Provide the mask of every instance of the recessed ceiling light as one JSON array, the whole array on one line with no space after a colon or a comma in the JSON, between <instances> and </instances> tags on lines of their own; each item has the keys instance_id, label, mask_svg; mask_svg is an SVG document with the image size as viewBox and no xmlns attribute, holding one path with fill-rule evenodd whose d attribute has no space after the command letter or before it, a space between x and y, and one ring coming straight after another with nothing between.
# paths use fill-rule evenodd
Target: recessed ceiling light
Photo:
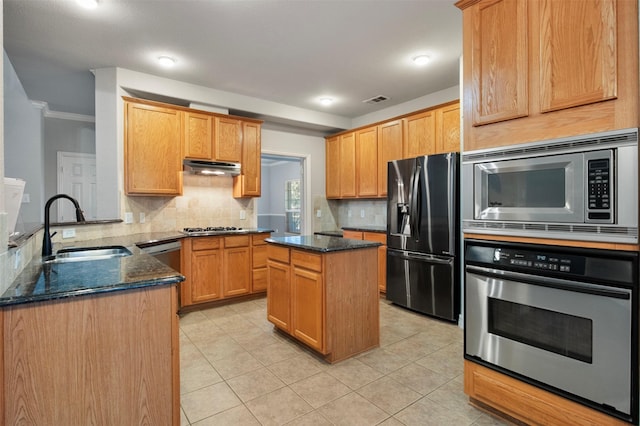
<instances>
[{"instance_id":1,"label":"recessed ceiling light","mask_svg":"<svg viewBox=\"0 0 640 426\"><path fill-rule=\"evenodd\" d=\"M320 99L319 97L319 102L324 106L328 106L332 104L333 103L333 99L329 97L321 97Z\"/></svg>"},{"instance_id":2,"label":"recessed ceiling light","mask_svg":"<svg viewBox=\"0 0 640 426\"><path fill-rule=\"evenodd\" d=\"M159 64L164 67L168 68L174 66L176 62L176 60L172 57L166 55L162 55L157 58Z\"/></svg>"},{"instance_id":3,"label":"recessed ceiling light","mask_svg":"<svg viewBox=\"0 0 640 426\"><path fill-rule=\"evenodd\" d=\"M98 4L98 0L76 0L76 3L81 6L87 9L93 9L97 8Z\"/></svg>"},{"instance_id":4,"label":"recessed ceiling light","mask_svg":"<svg viewBox=\"0 0 640 426\"><path fill-rule=\"evenodd\" d=\"M414 56L412 59L415 64L420 66L425 65L430 62L430 57L427 55L416 55L418 56Z\"/></svg>"}]
</instances>

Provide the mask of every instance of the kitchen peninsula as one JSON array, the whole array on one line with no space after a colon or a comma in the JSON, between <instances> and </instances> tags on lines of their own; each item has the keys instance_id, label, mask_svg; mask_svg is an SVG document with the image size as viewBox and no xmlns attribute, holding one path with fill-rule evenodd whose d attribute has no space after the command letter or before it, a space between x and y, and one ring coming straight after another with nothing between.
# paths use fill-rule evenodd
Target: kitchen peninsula
<instances>
[{"instance_id":1,"label":"kitchen peninsula","mask_svg":"<svg viewBox=\"0 0 640 426\"><path fill-rule=\"evenodd\" d=\"M179 425L179 377L177 295L176 284L184 279L180 274L142 251L127 236L116 240L130 252L127 256L78 261L44 262L39 258L33 260L0 298L0 343L3 347L4 356L0 365L0 403L3 407L1 424L138 424ZM110 239L100 239L82 245L110 245Z\"/></svg>"},{"instance_id":2,"label":"kitchen peninsula","mask_svg":"<svg viewBox=\"0 0 640 426\"><path fill-rule=\"evenodd\" d=\"M340 238L322 235L267 238L268 275L267 282L267 317L276 327L317 352L328 362L334 363L379 346L379 310L377 254L380 243L369 241Z\"/></svg>"}]
</instances>

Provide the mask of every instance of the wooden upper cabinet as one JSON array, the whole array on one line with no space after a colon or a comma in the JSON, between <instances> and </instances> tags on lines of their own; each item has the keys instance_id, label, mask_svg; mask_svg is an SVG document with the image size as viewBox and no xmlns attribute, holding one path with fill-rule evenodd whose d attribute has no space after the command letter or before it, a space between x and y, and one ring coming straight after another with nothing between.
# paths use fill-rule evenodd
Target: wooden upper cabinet
<instances>
[{"instance_id":1,"label":"wooden upper cabinet","mask_svg":"<svg viewBox=\"0 0 640 426\"><path fill-rule=\"evenodd\" d=\"M217 116L215 119L215 159L219 161L238 162L242 162L242 122L237 119Z\"/></svg>"},{"instance_id":2,"label":"wooden upper cabinet","mask_svg":"<svg viewBox=\"0 0 640 426\"><path fill-rule=\"evenodd\" d=\"M355 132L340 135L340 198L351 198L356 196L356 175L355 144Z\"/></svg>"},{"instance_id":3,"label":"wooden upper cabinet","mask_svg":"<svg viewBox=\"0 0 640 426\"><path fill-rule=\"evenodd\" d=\"M360 130L356 134L356 163L357 197L376 197L378 193L377 178L378 176L377 171L378 163L377 158L378 152L377 143L377 136L378 132L376 126Z\"/></svg>"},{"instance_id":4,"label":"wooden upper cabinet","mask_svg":"<svg viewBox=\"0 0 640 426\"><path fill-rule=\"evenodd\" d=\"M327 138L325 142L326 154L326 168L325 173L326 195L327 199L340 198L340 139L339 135L334 137Z\"/></svg>"},{"instance_id":5,"label":"wooden upper cabinet","mask_svg":"<svg viewBox=\"0 0 640 426\"><path fill-rule=\"evenodd\" d=\"M405 138L403 150L403 158L410 158L425 155L429 155L435 153L435 132L436 122L434 110L430 110L404 118L404 130Z\"/></svg>"},{"instance_id":6,"label":"wooden upper cabinet","mask_svg":"<svg viewBox=\"0 0 640 426\"><path fill-rule=\"evenodd\" d=\"M461 0L455 4L463 10L463 103L465 150L471 150L569 137L613 130L638 127L640 123L638 109L638 2L626 0Z\"/></svg>"},{"instance_id":7,"label":"wooden upper cabinet","mask_svg":"<svg viewBox=\"0 0 640 426\"><path fill-rule=\"evenodd\" d=\"M378 130L378 164L377 173L378 195L383 197L387 195L387 174L388 162L394 160L402 158L403 154L402 146L403 144L403 124L402 120L395 120L377 126Z\"/></svg>"},{"instance_id":8,"label":"wooden upper cabinet","mask_svg":"<svg viewBox=\"0 0 640 426\"><path fill-rule=\"evenodd\" d=\"M527 12L527 0L493 0L480 2L474 11L470 55L464 59L470 61L472 76L473 105L471 117L474 125L479 125L526 116L528 112L528 98L527 93L528 73Z\"/></svg>"},{"instance_id":9,"label":"wooden upper cabinet","mask_svg":"<svg viewBox=\"0 0 640 426\"><path fill-rule=\"evenodd\" d=\"M540 75L539 79L540 95L540 111L546 112L583 105L615 98L617 94L617 45L616 22L616 0L588 0L574 1L540 0L533 6L532 16L537 17L535 29L540 31L537 38L539 43ZM568 25L577 21L580 25Z\"/></svg>"},{"instance_id":10,"label":"wooden upper cabinet","mask_svg":"<svg viewBox=\"0 0 640 426\"><path fill-rule=\"evenodd\" d=\"M185 158L212 160L214 155L213 146L213 138L214 134L213 129L214 117L209 114L204 114L193 112L184 112L184 152Z\"/></svg>"},{"instance_id":11,"label":"wooden upper cabinet","mask_svg":"<svg viewBox=\"0 0 640 426\"><path fill-rule=\"evenodd\" d=\"M246 197L261 197L261 125L258 123L243 121L241 126L242 142L242 164L241 175L234 177L233 193L235 198Z\"/></svg>"},{"instance_id":12,"label":"wooden upper cabinet","mask_svg":"<svg viewBox=\"0 0 640 426\"><path fill-rule=\"evenodd\" d=\"M460 152L460 105L458 101L456 103L448 106L442 107L436 110L436 153L456 152Z\"/></svg>"},{"instance_id":13,"label":"wooden upper cabinet","mask_svg":"<svg viewBox=\"0 0 640 426\"><path fill-rule=\"evenodd\" d=\"M148 195L157 196L182 195L182 128L183 112L177 110L139 103L125 101L125 128L124 147L125 169L124 177L125 183L125 191L127 195Z\"/></svg>"}]
</instances>

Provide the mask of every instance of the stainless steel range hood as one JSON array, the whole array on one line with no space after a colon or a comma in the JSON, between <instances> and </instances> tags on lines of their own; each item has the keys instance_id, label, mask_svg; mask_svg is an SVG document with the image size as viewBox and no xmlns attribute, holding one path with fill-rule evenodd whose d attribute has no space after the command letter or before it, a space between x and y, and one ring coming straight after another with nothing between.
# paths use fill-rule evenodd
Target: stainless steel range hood
<instances>
[{"instance_id":1,"label":"stainless steel range hood","mask_svg":"<svg viewBox=\"0 0 640 426\"><path fill-rule=\"evenodd\" d=\"M240 174L241 169L241 165L238 163L201 160L193 160L185 159L183 163L186 171L196 174L210 175L213 176L236 176Z\"/></svg>"}]
</instances>

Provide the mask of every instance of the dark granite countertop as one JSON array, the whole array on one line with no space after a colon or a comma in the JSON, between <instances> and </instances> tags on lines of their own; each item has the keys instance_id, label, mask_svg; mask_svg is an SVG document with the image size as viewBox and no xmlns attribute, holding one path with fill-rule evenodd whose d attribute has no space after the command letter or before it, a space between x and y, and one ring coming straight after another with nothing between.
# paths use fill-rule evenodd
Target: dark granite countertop
<instances>
[{"instance_id":1,"label":"dark granite countertop","mask_svg":"<svg viewBox=\"0 0 640 426\"><path fill-rule=\"evenodd\" d=\"M183 276L139 248L187 238L201 238L186 235L178 231L172 232L154 232L108 237L92 240L57 243L54 246L54 253L63 248L76 247L125 246L132 252L131 256L63 263L55 263L43 264L39 255L33 259L18 276L7 290L0 297L0 306L12 305L43 301L160 285L174 284L185 280ZM257 228L244 230L246 234L271 232L270 229ZM229 235L238 234L230 231Z\"/></svg>"},{"instance_id":2,"label":"dark granite countertop","mask_svg":"<svg viewBox=\"0 0 640 426\"><path fill-rule=\"evenodd\" d=\"M322 235L305 235L303 236L275 237L266 239L267 242L292 248L301 249L325 253L330 252L350 250L375 247L380 246L381 243L362 240L347 239Z\"/></svg>"},{"instance_id":3,"label":"dark granite countertop","mask_svg":"<svg viewBox=\"0 0 640 426\"><path fill-rule=\"evenodd\" d=\"M336 237L342 237L343 235L343 231L341 230L335 230L331 231L322 231L314 232L315 235L322 235Z\"/></svg>"},{"instance_id":4,"label":"dark granite countertop","mask_svg":"<svg viewBox=\"0 0 640 426\"><path fill-rule=\"evenodd\" d=\"M345 226L341 228L344 230L348 230L366 232L371 232L384 233L388 232L386 226L373 226L362 225L358 226Z\"/></svg>"}]
</instances>

